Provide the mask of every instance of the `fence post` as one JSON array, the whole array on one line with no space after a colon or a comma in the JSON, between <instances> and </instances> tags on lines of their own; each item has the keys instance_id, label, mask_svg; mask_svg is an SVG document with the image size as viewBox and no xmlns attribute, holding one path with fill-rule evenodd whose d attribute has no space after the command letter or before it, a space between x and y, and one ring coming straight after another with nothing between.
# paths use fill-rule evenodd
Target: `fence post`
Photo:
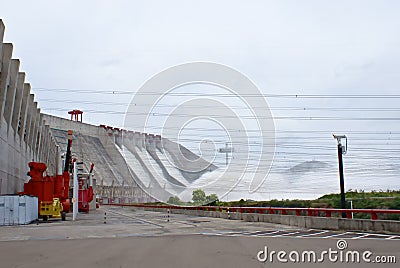
<instances>
[{"instance_id":1,"label":"fence post","mask_svg":"<svg viewBox=\"0 0 400 268\"><path fill-rule=\"evenodd\" d=\"M373 220L377 220L378 218L377 217L377 213L375 212L371 212L371 219Z\"/></svg>"}]
</instances>

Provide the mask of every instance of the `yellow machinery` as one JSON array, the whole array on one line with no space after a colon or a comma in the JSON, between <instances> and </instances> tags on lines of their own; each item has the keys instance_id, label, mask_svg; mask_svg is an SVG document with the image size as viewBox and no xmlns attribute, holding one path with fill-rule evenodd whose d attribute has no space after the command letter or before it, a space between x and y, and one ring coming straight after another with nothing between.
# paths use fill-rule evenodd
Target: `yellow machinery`
<instances>
[{"instance_id":1,"label":"yellow machinery","mask_svg":"<svg viewBox=\"0 0 400 268\"><path fill-rule=\"evenodd\" d=\"M63 210L63 206L59 199L60 198L53 198L53 201L41 201L40 204L40 216L44 219L42 220L47 221L49 217L50 218L61 218L64 222L66 215L66 214Z\"/></svg>"}]
</instances>

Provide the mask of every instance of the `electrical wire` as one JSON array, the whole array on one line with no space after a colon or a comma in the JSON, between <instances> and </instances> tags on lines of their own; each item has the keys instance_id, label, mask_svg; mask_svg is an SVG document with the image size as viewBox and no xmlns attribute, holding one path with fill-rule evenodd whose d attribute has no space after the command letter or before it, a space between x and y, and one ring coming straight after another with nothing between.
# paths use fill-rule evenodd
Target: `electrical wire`
<instances>
[{"instance_id":1,"label":"electrical wire","mask_svg":"<svg viewBox=\"0 0 400 268\"><path fill-rule=\"evenodd\" d=\"M304 98L324 98L337 99L348 98L352 99L354 98L361 99L365 98L369 99L390 98L400 98L400 94L265 94L259 93L261 94L240 94L241 97L260 97L260 96L268 98L297 98L295 99ZM110 90L97 90L83 89L61 88L56 88L36 87L31 89L35 91L51 91L71 93L92 94L110 94L114 95L118 94L131 95L154 95L158 96L161 94L158 92L138 92L132 91ZM174 91L163 94L170 96L204 96L204 93L188 92L184 93L180 92L172 92ZM211 94L206 94L207 96L224 97L238 97L234 94L218 93L213 93Z\"/></svg>"}]
</instances>

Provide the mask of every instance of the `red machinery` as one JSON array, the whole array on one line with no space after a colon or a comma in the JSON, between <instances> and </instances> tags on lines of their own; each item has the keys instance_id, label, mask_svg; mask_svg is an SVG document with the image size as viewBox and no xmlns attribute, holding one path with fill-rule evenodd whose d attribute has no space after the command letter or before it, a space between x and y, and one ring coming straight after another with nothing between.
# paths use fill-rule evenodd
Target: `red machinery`
<instances>
[{"instance_id":1,"label":"red machinery","mask_svg":"<svg viewBox=\"0 0 400 268\"><path fill-rule=\"evenodd\" d=\"M53 202L55 197L62 205L62 211L61 216L64 221L66 213L70 211L69 188L70 175L69 170L71 154L72 138L72 131L68 130L68 136L67 151L66 155L64 171L62 175L50 176L42 176L47 167L45 163L35 162L30 162L29 165L30 170L28 174L31 178L31 180L24 184L24 191L18 194L34 195L38 197L39 207L39 215L41 215L41 202L45 202L48 204ZM43 219L47 219L47 215L43 215Z\"/></svg>"},{"instance_id":2,"label":"red machinery","mask_svg":"<svg viewBox=\"0 0 400 268\"><path fill-rule=\"evenodd\" d=\"M90 208L90 202L93 200L94 194L92 186L91 178L91 174L93 171L94 165L92 162L89 174L87 179L81 178L78 179L79 188L78 193L78 209L80 212L84 212L88 213Z\"/></svg>"},{"instance_id":3,"label":"red machinery","mask_svg":"<svg viewBox=\"0 0 400 268\"><path fill-rule=\"evenodd\" d=\"M30 162L29 164L30 170L28 174L31 178L31 180L24 184L24 191L18 194L33 195L38 197L38 203L45 202L53 202L53 198L58 198L63 206L63 212L62 217L65 221L65 213L69 212L70 208L70 201L68 197L70 175L68 172L64 172L62 175L50 176L42 176L47 167L45 163L35 162ZM39 213L40 211L40 205L39 207Z\"/></svg>"},{"instance_id":4,"label":"red machinery","mask_svg":"<svg viewBox=\"0 0 400 268\"><path fill-rule=\"evenodd\" d=\"M69 194L70 184L71 151L72 143L72 131L68 130L68 136L67 151L66 153L64 171L62 175L50 176L43 176L43 174L47 168L46 163L34 162L30 162L29 165L30 170L28 174L31 178L31 180L24 184L24 191L19 193L20 194L33 195L38 197L39 204L43 202L54 202L53 198L57 198L62 205L62 211L61 216L64 221L66 213L70 212L70 198ZM79 188L78 193L78 210L84 212L89 212L89 204L93 199L94 194L90 177L94 167L92 163L88 179L82 178L78 179ZM39 215L41 212L41 206L39 205ZM47 219L47 216L42 218Z\"/></svg>"}]
</instances>

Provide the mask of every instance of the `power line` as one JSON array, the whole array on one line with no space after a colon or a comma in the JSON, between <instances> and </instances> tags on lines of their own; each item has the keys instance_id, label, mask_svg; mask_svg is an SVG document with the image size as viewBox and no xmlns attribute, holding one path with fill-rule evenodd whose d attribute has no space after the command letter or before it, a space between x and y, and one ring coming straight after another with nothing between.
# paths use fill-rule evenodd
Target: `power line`
<instances>
[{"instance_id":1,"label":"power line","mask_svg":"<svg viewBox=\"0 0 400 268\"><path fill-rule=\"evenodd\" d=\"M392 112L400 111L400 107L316 107L294 106L273 106L269 107L271 110L294 111L339 111L337 112L357 111L388 112ZM56 99L39 99L40 102L55 103L66 103L81 104L96 105L117 106L121 106L128 107L133 104L136 107L148 107L148 104L134 104L123 102L116 102L96 101L78 100ZM228 108L235 110L248 110L260 108L265 108L265 106L259 106L245 107L241 106L229 105ZM205 105L191 105L185 107L190 108L205 108L222 109L226 109L226 107L211 106ZM177 105L163 104L157 104L153 107L153 111L156 108L176 108Z\"/></svg>"},{"instance_id":2,"label":"power line","mask_svg":"<svg viewBox=\"0 0 400 268\"><path fill-rule=\"evenodd\" d=\"M229 118L252 119L262 119L285 120L299 120L306 121L310 120L319 121L355 121L396 121L400 120L400 117L346 117L312 116L244 116L246 115L239 116L217 115L212 118ZM125 112L121 111L85 110L86 113L103 114L114 114L127 115L131 114L136 115L147 115L151 117L182 117L193 116L193 114L178 114L156 113L156 112L148 114L149 113ZM62 111L68 111L70 109L41 107L42 109Z\"/></svg>"},{"instance_id":3,"label":"power line","mask_svg":"<svg viewBox=\"0 0 400 268\"><path fill-rule=\"evenodd\" d=\"M361 99L365 98L370 99L385 98L400 98L400 94L265 94L259 93L261 94L240 94L237 96L244 97L255 97L278 98L298 98L296 99L305 98L331 98L336 99L349 98L351 99L356 98ZM120 94L125 95L160 95L160 92L136 92L132 91L110 90L95 90L83 89L61 88L53 88L37 87L32 89L36 91L51 91L72 93L93 94L107 94L116 95ZM163 96L204 96L227 97L238 97L234 94L220 93L214 93L210 94L191 92L181 93L183 92L166 92Z\"/></svg>"}]
</instances>

